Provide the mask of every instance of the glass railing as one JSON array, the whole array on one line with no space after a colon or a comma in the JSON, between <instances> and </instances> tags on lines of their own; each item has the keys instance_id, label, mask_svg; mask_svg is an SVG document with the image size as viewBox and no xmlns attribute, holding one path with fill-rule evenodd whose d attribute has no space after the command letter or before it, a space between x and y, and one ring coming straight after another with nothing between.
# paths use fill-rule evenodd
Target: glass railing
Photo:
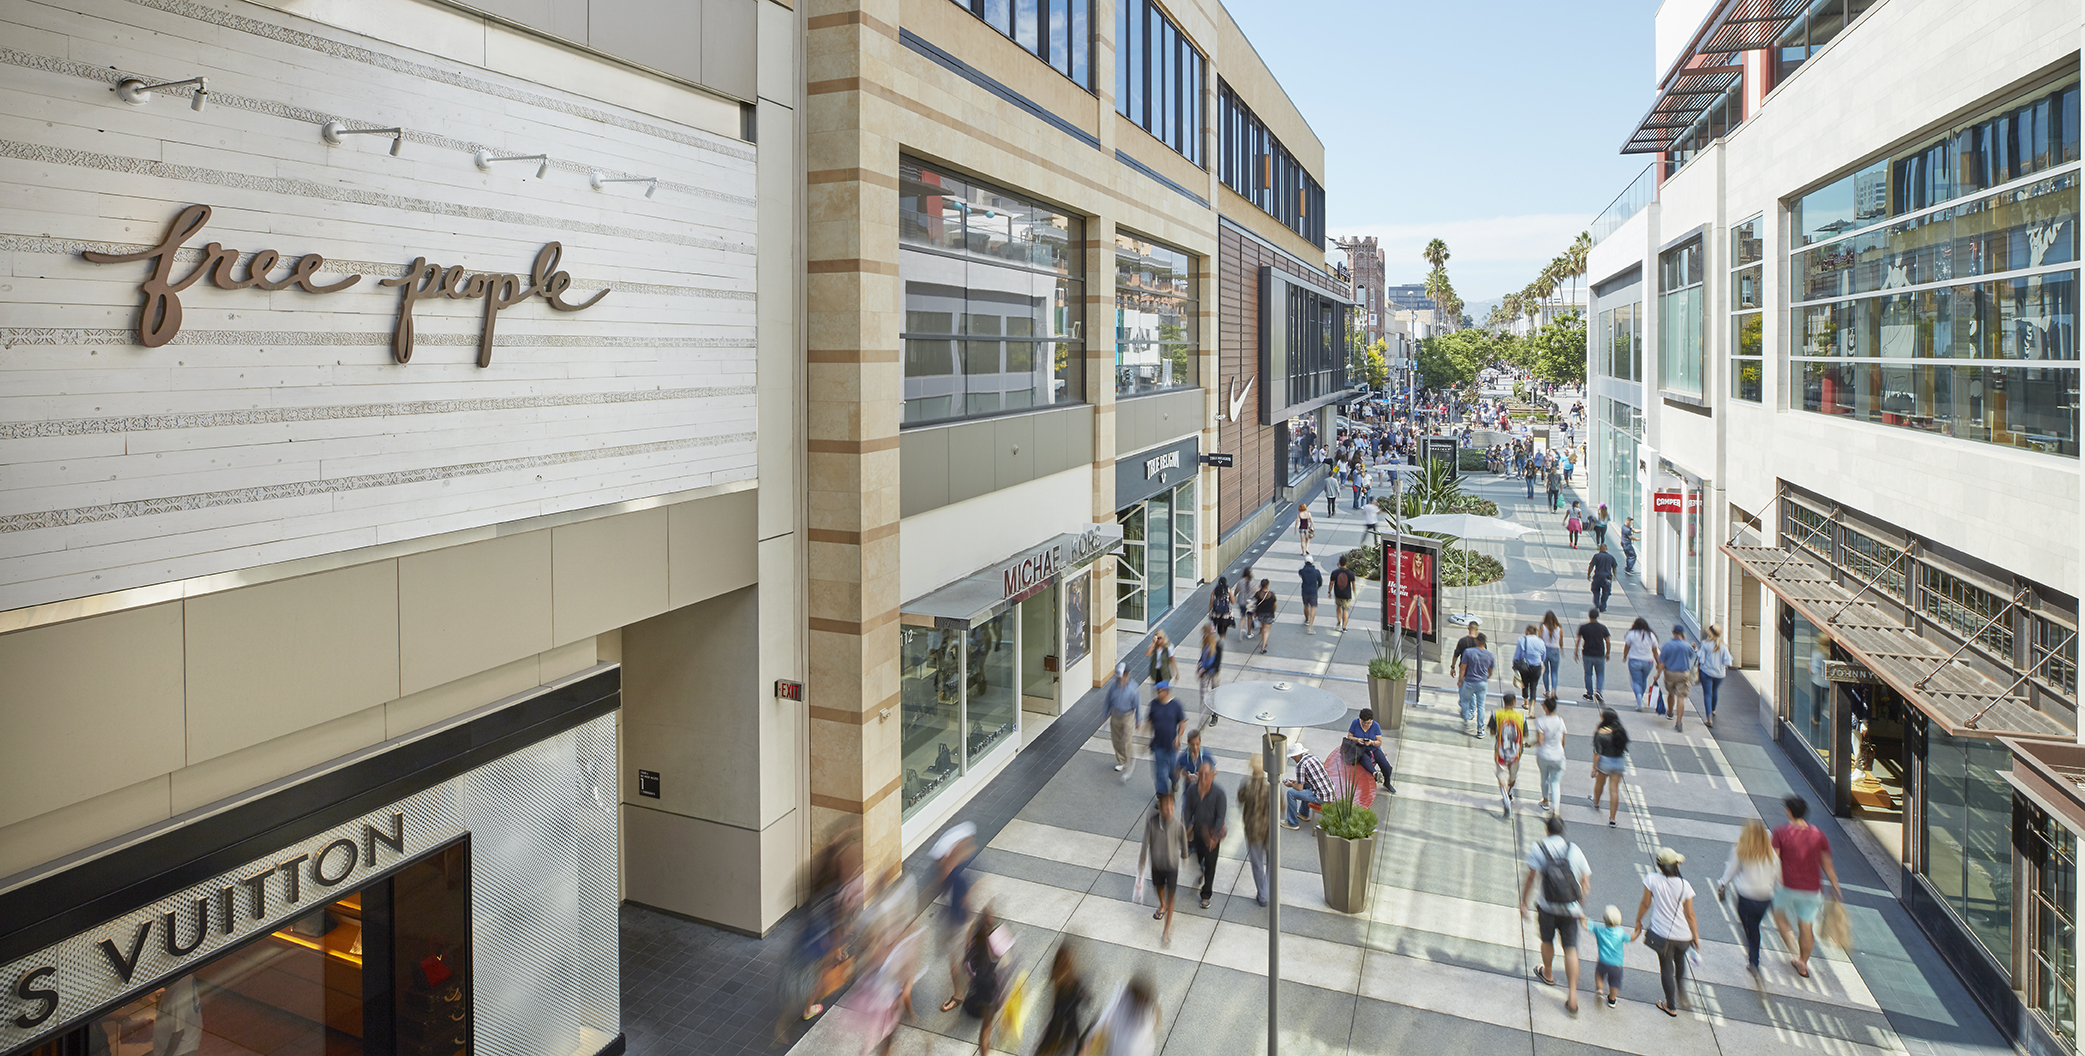
<instances>
[{"instance_id":1,"label":"glass railing","mask_svg":"<svg viewBox=\"0 0 2085 1056\"><path fill-rule=\"evenodd\" d=\"M1654 163L1647 166L1595 220L1589 229L1593 243L1597 245L1655 199L1657 187Z\"/></svg>"}]
</instances>

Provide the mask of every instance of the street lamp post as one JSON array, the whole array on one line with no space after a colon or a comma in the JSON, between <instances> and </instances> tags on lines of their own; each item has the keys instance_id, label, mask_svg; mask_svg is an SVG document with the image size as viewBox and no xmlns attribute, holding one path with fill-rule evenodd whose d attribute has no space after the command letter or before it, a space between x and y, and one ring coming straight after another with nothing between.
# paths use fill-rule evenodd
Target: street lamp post
<instances>
[{"instance_id":1,"label":"street lamp post","mask_svg":"<svg viewBox=\"0 0 2085 1056\"><path fill-rule=\"evenodd\" d=\"M1348 709L1346 703L1330 691L1296 682L1236 682L1218 688L1211 696L1208 707L1218 716L1264 727L1263 749L1269 786L1268 839L1268 1056L1278 1054L1279 1007L1280 885L1279 824L1274 821L1274 804L1281 802L1281 776L1286 740L1282 728L1321 726L1344 717Z\"/></svg>"}]
</instances>

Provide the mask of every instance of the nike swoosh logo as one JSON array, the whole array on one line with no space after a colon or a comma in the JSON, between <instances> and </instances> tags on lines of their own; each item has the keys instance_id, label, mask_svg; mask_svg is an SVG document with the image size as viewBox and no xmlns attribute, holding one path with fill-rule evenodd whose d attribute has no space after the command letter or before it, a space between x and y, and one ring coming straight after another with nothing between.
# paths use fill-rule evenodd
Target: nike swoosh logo
<instances>
[{"instance_id":1,"label":"nike swoosh logo","mask_svg":"<svg viewBox=\"0 0 2085 1056\"><path fill-rule=\"evenodd\" d=\"M1235 423L1239 421L1242 410L1256 377L1247 378L1243 390L1230 397L1229 402L1229 419ZM1230 380L1230 386L1235 389L1237 381L1235 377Z\"/></svg>"}]
</instances>

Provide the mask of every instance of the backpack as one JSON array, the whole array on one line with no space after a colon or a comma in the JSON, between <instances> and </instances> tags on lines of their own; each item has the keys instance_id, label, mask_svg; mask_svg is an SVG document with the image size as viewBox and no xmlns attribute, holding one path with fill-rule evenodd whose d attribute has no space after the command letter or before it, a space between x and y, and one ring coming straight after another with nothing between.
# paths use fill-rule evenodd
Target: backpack
<instances>
[{"instance_id":1,"label":"backpack","mask_svg":"<svg viewBox=\"0 0 2085 1056\"><path fill-rule=\"evenodd\" d=\"M1540 871L1542 902L1555 906L1561 906L1576 902L1581 898L1582 894L1578 879L1570 865L1568 843L1565 853L1560 856L1554 853L1545 842L1542 848L1543 865Z\"/></svg>"}]
</instances>

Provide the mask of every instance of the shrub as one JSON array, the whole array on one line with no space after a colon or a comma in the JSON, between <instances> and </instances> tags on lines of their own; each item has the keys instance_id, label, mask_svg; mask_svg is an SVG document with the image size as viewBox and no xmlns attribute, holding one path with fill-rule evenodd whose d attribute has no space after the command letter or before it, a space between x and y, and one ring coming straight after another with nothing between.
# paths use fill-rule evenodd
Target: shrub
<instances>
[{"instance_id":1,"label":"shrub","mask_svg":"<svg viewBox=\"0 0 2085 1056\"><path fill-rule=\"evenodd\" d=\"M1360 580L1375 580L1381 578L1380 551L1374 547L1362 547L1347 552L1348 567Z\"/></svg>"},{"instance_id":2,"label":"shrub","mask_svg":"<svg viewBox=\"0 0 2085 1056\"><path fill-rule=\"evenodd\" d=\"M1485 470L1486 466L1485 451L1480 448L1459 448L1457 455L1457 468L1464 472Z\"/></svg>"},{"instance_id":3,"label":"shrub","mask_svg":"<svg viewBox=\"0 0 2085 1056\"><path fill-rule=\"evenodd\" d=\"M1357 806L1351 798L1329 802L1323 805L1318 826L1320 830L1336 838L1350 840L1367 838L1374 834L1379 823L1375 811Z\"/></svg>"},{"instance_id":4,"label":"shrub","mask_svg":"<svg viewBox=\"0 0 2085 1056\"><path fill-rule=\"evenodd\" d=\"M1499 581L1504 575L1503 563L1491 555L1461 547L1449 547L1441 560L1441 573L1443 586L1479 586Z\"/></svg>"},{"instance_id":5,"label":"shrub","mask_svg":"<svg viewBox=\"0 0 2085 1056\"><path fill-rule=\"evenodd\" d=\"M1450 508L1442 512L1468 513L1481 516L1494 517L1499 516L1499 508L1495 501L1471 495L1463 495L1450 504Z\"/></svg>"}]
</instances>

